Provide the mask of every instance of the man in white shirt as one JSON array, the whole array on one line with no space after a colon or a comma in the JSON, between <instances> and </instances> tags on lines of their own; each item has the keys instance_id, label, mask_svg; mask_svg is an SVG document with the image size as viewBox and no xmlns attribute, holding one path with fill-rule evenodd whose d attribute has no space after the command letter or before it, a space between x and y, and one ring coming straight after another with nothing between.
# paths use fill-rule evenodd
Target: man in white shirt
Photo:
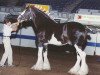
<instances>
[{"instance_id":1,"label":"man in white shirt","mask_svg":"<svg viewBox=\"0 0 100 75\"><path fill-rule=\"evenodd\" d=\"M13 66L12 62L13 64L13 59L12 55L13 57L12 53L13 55L12 50L10 39L11 33L12 31L16 31L17 29L17 27L15 27L13 28L12 24L9 19L5 19L5 21L3 29L3 42L5 51L0 62L0 66L2 67L6 66L4 65L7 60L8 67L9 66Z\"/></svg>"}]
</instances>

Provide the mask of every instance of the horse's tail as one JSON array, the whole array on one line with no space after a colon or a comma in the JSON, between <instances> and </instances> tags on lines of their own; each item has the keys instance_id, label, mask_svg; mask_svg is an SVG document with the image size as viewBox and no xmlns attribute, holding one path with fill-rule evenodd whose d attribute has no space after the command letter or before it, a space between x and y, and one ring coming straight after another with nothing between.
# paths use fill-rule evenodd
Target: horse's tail
<instances>
[{"instance_id":1,"label":"horse's tail","mask_svg":"<svg viewBox=\"0 0 100 75\"><path fill-rule=\"evenodd\" d=\"M91 40L91 39L90 35L87 35L86 38L87 40Z\"/></svg>"},{"instance_id":2,"label":"horse's tail","mask_svg":"<svg viewBox=\"0 0 100 75\"><path fill-rule=\"evenodd\" d=\"M94 29L92 28L94 27L86 25L85 28L87 32L87 33L91 33L94 34L98 32Z\"/></svg>"},{"instance_id":3,"label":"horse's tail","mask_svg":"<svg viewBox=\"0 0 100 75\"><path fill-rule=\"evenodd\" d=\"M87 40L91 40L91 38L89 34L88 33L92 32L92 29L87 26L85 26L86 34L87 34L86 37Z\"/></svg>"},{"instance_id":4,"label":"horse's tail","mask_svg":"<svg viewBox=\"0 0 100 75\"><path fill-rule=\"evenodd\" d=\"M91 40L91 36L87 33L96 34L97 31L90 27L93 27L91 26L86 25L85 28L87 34L86 38L87 40Z\"/></svg>"},{"instance_id":5,"label":"horse's tail","mask_svg":"<svg viewBox=\"0 0 100 75\"><path fill-rule=\"evenodd\" d=\"M87 45L88 40L91 40L91 36L86 32L84 40L82 46L83 51ZM82 39L82 38L81 37L81 39Z\"/></svg>"}]
</instances>

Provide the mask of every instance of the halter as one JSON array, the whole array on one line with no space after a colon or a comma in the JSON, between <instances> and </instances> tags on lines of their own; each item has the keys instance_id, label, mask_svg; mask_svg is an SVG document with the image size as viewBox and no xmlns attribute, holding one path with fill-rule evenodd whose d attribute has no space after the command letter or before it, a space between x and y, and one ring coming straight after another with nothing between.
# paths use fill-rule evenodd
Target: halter
<instances>
[{"instance_id":1,"label":"halter","mask_svg":"<svg viewBox=\"0 0 100 75\"><path fill-rule=\"evenodd\" d=\"M32 11L32 8L30 6L29 11L32 16L29 18L33 20L33 22L36 28L37 28L35 21L36 16L35 13ZM34 18L32 18L33 16ZM33 13L32 13L33 12Z\"/></svg>"}]
</instances>

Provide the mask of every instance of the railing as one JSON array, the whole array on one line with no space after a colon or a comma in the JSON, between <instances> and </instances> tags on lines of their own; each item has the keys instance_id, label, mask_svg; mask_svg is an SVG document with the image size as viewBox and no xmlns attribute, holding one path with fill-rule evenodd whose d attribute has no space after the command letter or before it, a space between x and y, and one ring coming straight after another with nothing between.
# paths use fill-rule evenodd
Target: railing
<instances>
[{"instance_id":1,"label":"railing","mask_svg":"<svg viewBox=\"0 0 100 75\"><path fill-rule=\"evenodd\" d=\"M0 6L0 12L10 13L16 15L20 14L18 13L21 12L23 9L23 7L8 7Z\"/></svg>"},{"instance_id":2,"label":"railing","mask_svg":"<svg viewBox=\"0 0 100 75\"><path fill-rule=\"evenodd\" d=\"M72 11L73 12L75 12L79 9L93 9L100 10L100 0L84 0L76 6Z\"/></svg>"}]
</instances>

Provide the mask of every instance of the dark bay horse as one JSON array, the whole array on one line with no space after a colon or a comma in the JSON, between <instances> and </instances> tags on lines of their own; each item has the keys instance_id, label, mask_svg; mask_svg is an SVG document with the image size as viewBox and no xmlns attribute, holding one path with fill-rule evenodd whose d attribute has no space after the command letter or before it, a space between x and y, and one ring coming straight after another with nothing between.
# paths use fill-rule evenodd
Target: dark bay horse
<instances>
[{"instance_id":1,"label":"dark bay horse","mask_svg":"<svg viewBox=\"0 0 100 75\"><path fill-rule=\"evenodd\" d=\"M37 39L38 54L38 58L36 64L30 69L41 70L49 70L51 69L49 61L47 56L48 54L48 44L52 44L57 45L59 46L68 44L74 46L76 50L77 56L77 60L74 66L70 69L69 73L71 74L82 75L87 75L88 73L88 65L86 63L86 53L83 51L87 41L89 39L87 34L86 27L83 25L79 23L75 22L69 22L60 24L55 22L55 21L50 18L47 14L33 6L27 5L26 9L19 15L17 19L19 23L23 23L21 22L26 21L32 20L33 22L32 26L35 32L37 38L36 41Z\"/></svg>"}]
</instances>

